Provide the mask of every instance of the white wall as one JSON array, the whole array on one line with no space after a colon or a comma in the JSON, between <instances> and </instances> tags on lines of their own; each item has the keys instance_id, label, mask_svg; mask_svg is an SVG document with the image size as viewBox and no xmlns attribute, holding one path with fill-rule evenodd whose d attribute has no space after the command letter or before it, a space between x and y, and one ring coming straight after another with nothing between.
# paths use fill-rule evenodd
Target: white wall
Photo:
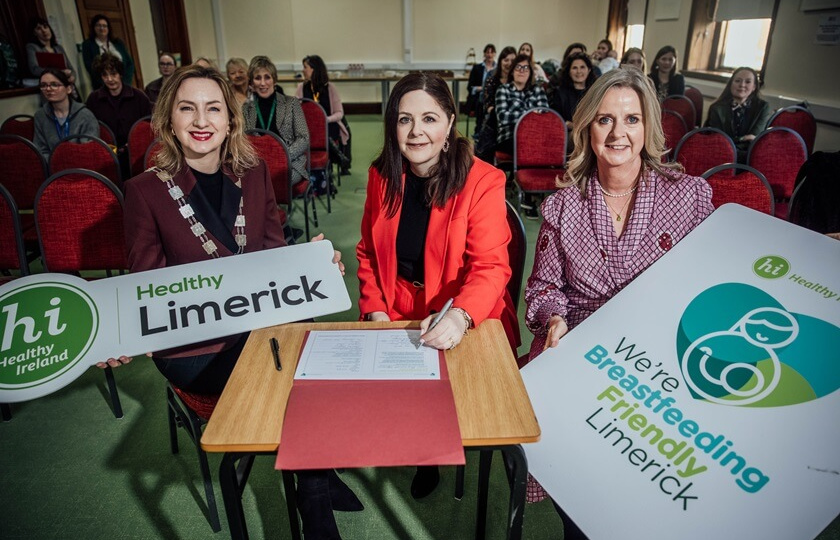
<instances>
[{"instance_id":1,"label":"white wall","mask_svg":"<svg viewBox=\"0 0 840 540\"><path fill-rule=\"evenodd\" d=\"M155 39L149 0L130 0L131 17L133 22L139 58L135 58L135 63L140 65L142 72L144 86L160 76L158 68L157 48Z\"/></svg>"}]
</instances>

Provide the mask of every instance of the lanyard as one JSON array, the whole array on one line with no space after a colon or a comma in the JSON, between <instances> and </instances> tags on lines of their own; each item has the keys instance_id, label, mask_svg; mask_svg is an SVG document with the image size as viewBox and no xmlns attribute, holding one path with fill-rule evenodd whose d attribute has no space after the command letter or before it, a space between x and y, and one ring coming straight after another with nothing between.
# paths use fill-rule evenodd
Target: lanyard
<instances>
[{"instance_id":1,"label":"lanyard","mask_svg":"<svg viewBox=\"0 0 840 540\"><path fill-rule=\"evenodd\" d=\"M270 130L270 128L268 127L271 120L274 116L277 102L275 98L272 102L271 108L267 119L263 119L259 103L256 103L256 109L257 119L261 129L266 130Z\"/></svg>"},{"instance_id":2,"label":"lanyard","mask_svg":"<svg viewBox=\"0 0 840 540\"><path fill-rule=\"evenodd\" d=\"M53 117L54 125L58 136L60 140L68 136L69 136L70 121L69 116L65 120L64 124L59 123L57 118Z\"/></svg>"}]
</instances>

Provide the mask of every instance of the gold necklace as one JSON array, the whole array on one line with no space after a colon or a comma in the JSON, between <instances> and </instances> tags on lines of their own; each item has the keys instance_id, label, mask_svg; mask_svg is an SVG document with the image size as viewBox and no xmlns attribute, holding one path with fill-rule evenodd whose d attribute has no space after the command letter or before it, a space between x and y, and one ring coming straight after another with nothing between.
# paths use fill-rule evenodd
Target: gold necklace
<instances>
[{"instance_id":1,"label":"gold necklace","mask_svg":"<svg viewBox=\"0 0 840 540\"><path fill-rule=\"evenodd\" d=\"M626 218L626 210L628 209L630 201L632 200L632 196L627 198L627 200L622 208L620 212L618 212L612 208L605 198L604 200L605 204L611 212L615 214L617 223L622 221L622 213L624 213Z\"/></svg>"}]
</instances>

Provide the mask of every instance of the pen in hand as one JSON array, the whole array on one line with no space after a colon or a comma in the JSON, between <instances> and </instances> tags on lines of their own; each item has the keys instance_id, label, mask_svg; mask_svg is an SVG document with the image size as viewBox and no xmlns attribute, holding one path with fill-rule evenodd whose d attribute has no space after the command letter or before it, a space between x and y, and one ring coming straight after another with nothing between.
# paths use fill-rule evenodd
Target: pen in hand
<instances>
[{"instance_id":1,"label":"pen in hand","mask_svg":"<svg viewBox=\"0 0 840 540\"><path fill-rule=\"evenodd\" d=\"M449 310L453 304L455 298L450 298L444 305L442 309L432 321L426 332L433 330L438 323L439 323ZM425 343L423 339L419 340L421 345Z\"/></svg>"},{"instance_id":2,"label":"pen in hand","mask_svg":"<svg viewBox=\"0 0 840 540\"><path fill-rule=\"evenodd\" d=\"M273 336L269 341L275 365L276 371L282 371L281 358L280 360L279 346L278 341Z\"/></svg>"}]
</instances>

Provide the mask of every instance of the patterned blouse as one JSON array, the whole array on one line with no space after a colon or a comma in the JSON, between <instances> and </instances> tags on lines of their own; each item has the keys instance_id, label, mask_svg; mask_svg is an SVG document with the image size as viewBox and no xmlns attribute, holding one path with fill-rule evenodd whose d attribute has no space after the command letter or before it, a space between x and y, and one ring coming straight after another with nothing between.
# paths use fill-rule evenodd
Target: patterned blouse
<instances>
[{"instance_id":1,"label":"patterned blouse","mask_svg":"<svg viewBox=\"0 0 840 540\"><path fill-rule=\"evenodd\" d=\"M527 91L518 91L512 82L502 85L497 89L495 101L498 126L497 141L500 143L513 138L516 121L529 110L539 107L548 108L548 102L546 94L541 85L534 85Z\"/></svg>"},{"instance_id":2,"label":"patterned blouse","mask_svg":"<svg viewBox=\"0 0 840 540\"><path fill-rule=\"evenodd\" d=\"M713 211L711 186L703 179L675 172L670 173L676 180L670 180L653 170L647 170L639 185L633 210L621 236L616 238L610 214L598 187L597 171L591 175L584 198L577 187L564 188L548 197L541 208L544 220L538 237L533 270L526 287L525 296L527 305L526 324L535 335L530 352L531 359L542 352L547 332L547 324L553 314L562 316L571 330L605 303L691 231Z\"/></svg>"}]
</instances>

